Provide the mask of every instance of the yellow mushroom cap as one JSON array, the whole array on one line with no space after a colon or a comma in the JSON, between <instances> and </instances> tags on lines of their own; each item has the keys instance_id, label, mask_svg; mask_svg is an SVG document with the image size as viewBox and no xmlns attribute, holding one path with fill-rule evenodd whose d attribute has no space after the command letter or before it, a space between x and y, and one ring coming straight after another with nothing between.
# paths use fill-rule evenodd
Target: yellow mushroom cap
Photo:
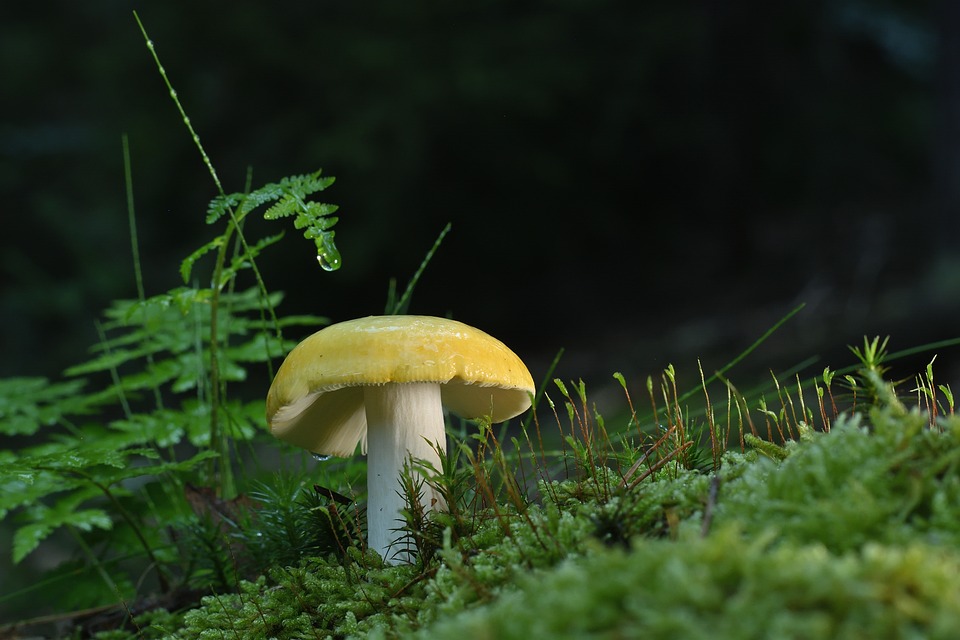
<instances>
[{"instance_id":1,"label":"yellow mushroom cap","mask_svg":"<svg viewBox=\"0 0 960 640\"><path fill-rule=\"evenodd\" d=\"M530 373L518 356L501 342L484 332L457 321L427 316L372 316L331 325L306 338L289 353L276 375L267 396L266 415L273 436L319 454L342 456L352 456L359 442L367 442L363 386L393 383L434 382L441 384L442 403L451 411L467 419L490 416L495 423L507 420L527 410L535 387Z\"/></svg>"}]
</instances>

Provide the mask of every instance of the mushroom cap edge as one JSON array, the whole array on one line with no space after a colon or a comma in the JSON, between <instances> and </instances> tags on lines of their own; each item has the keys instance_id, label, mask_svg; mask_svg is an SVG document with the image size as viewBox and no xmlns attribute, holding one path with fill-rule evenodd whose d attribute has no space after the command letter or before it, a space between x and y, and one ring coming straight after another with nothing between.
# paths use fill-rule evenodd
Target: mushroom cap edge
<instances>
[{"instance_id":1,"label":"mushroom cap edge","mask_svg":"<svg viewBox=\"0 0 960 640\"><path fill-rule=\"evenodd\" d=\"M266 417L274 436L317 453L341 456L351 456L361 441L365 450L366 422L363 406L363 386L394 383L435 382L442 385L441 396L444 406L454 413L469 419L490 415L493 422L501 422L528 410L535 385L527 368L516 354L497 339L478 329L457 321L429 316L368 316L331 325L307 337L288 354L278 371L268 393Z\"/></svg>"}]
</instances>

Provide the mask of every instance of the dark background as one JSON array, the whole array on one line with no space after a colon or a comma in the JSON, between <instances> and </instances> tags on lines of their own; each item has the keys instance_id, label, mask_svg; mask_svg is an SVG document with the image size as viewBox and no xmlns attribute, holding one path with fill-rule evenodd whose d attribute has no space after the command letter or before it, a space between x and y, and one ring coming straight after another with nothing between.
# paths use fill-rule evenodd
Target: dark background
<instances>
[{"instance_id":1,"label":"dark background","mask_svg":"<svg viewBox=\"0 0 960 640\"><path fill-rule=\"evenodd\" d=\"M469 3L413 2L182 3L66 2L7 3L0 21L0 188L3 229L0 259L0 375L58 375L97 340L93 322L113 298L135 297L120 138L129 135L141 253L148 296L179 285L179 261L219 231L204 225L204 212L216 190L162 83L131 13L136 7L227 191L242 191L248 166L255 185L321 168L339 180L322 198L341 206L337 237L344 268L332 274L318 269L312 246L286 223L260 222L247 230L253 237L286 228L288 237L259 261L268 287L289 292L281 311L320 313L337 320L383 312L389 277L405 284L446 222L453 228L417 288L410 312L451 316L482 328L512 345L539 379L558 348L568 349L556 375L606 384L615 370L637 381L672 362L694 382L698 356L708 372L726 363L800 302L808 306L743 364L744 372L785 369L818 354L809 374L852 362L845 345L889 333L894 350L956 336L960 280L956 249L960 195L958 3L835 0L830 2L567 0L547 3L483 0ZM940 382L956 382L956 353L940 354Z\"/></svg>"}]
</instances>

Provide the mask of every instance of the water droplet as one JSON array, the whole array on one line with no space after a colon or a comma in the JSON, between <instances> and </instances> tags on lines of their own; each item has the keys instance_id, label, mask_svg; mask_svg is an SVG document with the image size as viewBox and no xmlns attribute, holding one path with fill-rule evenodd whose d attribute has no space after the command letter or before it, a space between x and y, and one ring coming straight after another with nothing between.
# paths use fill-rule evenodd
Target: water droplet
<instances>
[{"instance_id":1,"label":"water droplet","mask_svg":"<svg viewBox=\"0 0 960 640\"><path fill-rule=\"evenodd\" d=\"M340 268L341 264L341 259L339 253L335 251L334 252L326 251L328 252L318 254L317 259L321 267L322 268L327 271L334 271Z\"/></svg>"},{"instance_id":2,"label":"water droplet","mask_svg":"<svg viewBox=\"0 0 960 640\"><path fill-rule=\"evenodd\" d=\"M315 240L317 248L317 258L320 265L325 271L333 271L339 269L341 265L341 256L334 242L334 232L324 232L320 237Z\"/></svg>"},{"instance_id":3,"label":"water droplet","mask_svg":"<svg viewBox=\"0 0 960 640\"><path fill-rule=\"evenodd\" d=\"M328 455L319 454L314 453L312 456L316 462L324 462L329 460L332 456Z\"/></svg>"}]
</instances>

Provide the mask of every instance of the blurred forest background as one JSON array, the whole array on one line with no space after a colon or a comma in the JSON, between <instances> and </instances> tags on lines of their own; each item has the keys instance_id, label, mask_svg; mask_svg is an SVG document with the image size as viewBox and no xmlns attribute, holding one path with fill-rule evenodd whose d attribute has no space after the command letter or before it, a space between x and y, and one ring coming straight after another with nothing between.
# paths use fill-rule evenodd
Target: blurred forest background
<instances>
[{"instance_id":1,"label":"blurred forest background","mask_svg":"<svg viewBox=\"0 0 960 640\"><path fill-rule=\"evenodd\" d=\"M743 366L782 369L819 354L809 373L852 362L845 345L890 333L893 350L959 335L960 279L956 249L960 203L960 3L898 0L674 1L597 0L438 2L239 2L231 3L15 2L0 10L2 89L0 132L2 375L57 375L97 341L94 321L111 299L135 297L120 136L129 135L137 219L147 295L179 286L179 261L214 235L203 219L215 188L167 93L130 12L136 8L228 192L243 190L248 166L255 186L319 168L339 180L321 199L341 206L337 237L344 267L332 274L318 269L313 247L287 224L259 222L248 231L254 237L284 229L288 237L260 260L268 288L289 293L281 312L323 313L335 321L383 312L389 278L405 284L447 221L453 227L418 286L409 312L451 316L482 328L514 347L540 379L558 348L568 350L556 375L605 382L617 370L636 382L672 362L695 384L697 356L708 374L746 347L798 303L807 306ZM939 381L957 386L956 353L940 355Z\"/></svg>"}]
</instances>

